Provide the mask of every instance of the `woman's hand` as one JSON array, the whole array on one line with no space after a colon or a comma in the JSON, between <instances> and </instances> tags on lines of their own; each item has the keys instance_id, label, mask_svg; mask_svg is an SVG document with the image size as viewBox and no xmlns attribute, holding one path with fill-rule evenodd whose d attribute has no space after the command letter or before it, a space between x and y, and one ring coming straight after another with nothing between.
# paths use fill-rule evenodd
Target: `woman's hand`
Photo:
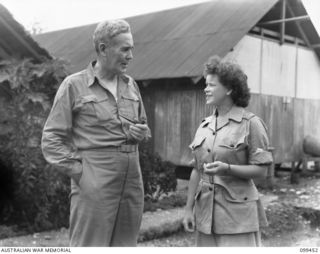
<instances>
[{"instance_id":1,"label":"woman's hand","mask_svg":"<svg viewBox=\"0 0 320 254\"><path fill-rule=\"evenodd\" d=\"M204 174L205 173L209 175L226 175L228 170L229 165L226 163L219 161L214 161L216 162L209 163L205 163L203 166L204 170Z\"/></svg>"},{"instance_id":2,"label":"woman's hand","mask_svg":"<svg viewBox=\"0 0 320 254\"><path fill-rule=\"evenodd\" d=\"M183 224L184 228L187 232L194 232L195 230L195 218L193 212L190 210L186 210L183 220Z\"/></svg>"}]
</instances>

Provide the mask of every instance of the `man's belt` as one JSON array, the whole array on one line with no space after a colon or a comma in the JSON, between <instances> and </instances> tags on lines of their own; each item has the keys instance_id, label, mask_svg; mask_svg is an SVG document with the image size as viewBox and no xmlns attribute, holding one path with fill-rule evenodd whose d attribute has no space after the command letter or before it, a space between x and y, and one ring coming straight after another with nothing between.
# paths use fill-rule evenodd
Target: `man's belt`
<instances>
[{"instance_id":1,"label":"man's belt","mask_svg":"<svg viewBox=\"0 0 320 254\"><path fill-rule=\"evenodd\" d=\"M109 147L103 147L102 150L105 151L109 152L110 151L118 152L129 153L134 152L138 150L138 146L137 145L123 144L119 146Z\"/></svg>"},{"instance_id":2,"label":"man's belt","mask_svg":"<svg viewBox=\"0 0 320 254\"><path fill-rule=\"evenodd\" d=\"M118 152L129 153L138 151L138 145L123 144L119 146L111 146L98 148L84 149L78 149L81 151L94 151L94 150L102 152Z\"/></svg>"}]
</instances>

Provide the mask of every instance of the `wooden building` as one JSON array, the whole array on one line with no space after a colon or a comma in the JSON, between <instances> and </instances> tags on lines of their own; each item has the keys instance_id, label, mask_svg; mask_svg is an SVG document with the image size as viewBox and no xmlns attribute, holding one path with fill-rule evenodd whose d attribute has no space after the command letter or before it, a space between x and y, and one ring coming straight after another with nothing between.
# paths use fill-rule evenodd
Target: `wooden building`
<instances>
[{"instance_id":1,"label":"wooden building","mask_svg":"<svg viewBox=\"0 0 320 254\"><path fill-rule=\"evenodd\" d=\"M320 39L301 1L297 0L243 0L235 1L213 0L205 3L128 18L127 20L131 25L135 43L134 58L130 66L128 72L140 85L153 135L152 148L163 158L181 166L187 166L192 156L188 147L201 120L212 113L212 108L206 106L203 92L204 82L202 75L203 65L209 56L216 54L239 63L247 74L252 97L249 109L264 119L269 129L271 144L275 149L275 159L277 163L300 160L302 153L302 141L304 136L308 134L316 135L320 139L320 85ZM84 26L38 35L34 38L54 56L63 58L70 62L70 70L74 72L85 68L89 62L95 58L95 54L91 38L96 24Z\"/></svg>"}]
</instances>

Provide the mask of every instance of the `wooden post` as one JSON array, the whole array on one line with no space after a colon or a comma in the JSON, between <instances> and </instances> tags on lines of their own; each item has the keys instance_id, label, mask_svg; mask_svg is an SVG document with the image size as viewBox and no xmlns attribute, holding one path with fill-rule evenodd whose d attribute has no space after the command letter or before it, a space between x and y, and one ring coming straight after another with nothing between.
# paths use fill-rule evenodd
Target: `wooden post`
<instances>
[{"instance_id":1,"label":"wooden post","mask_svg":"<svg viewBox=\"0 0 320 254\"><path fill-rule=\"evenodd\" d=\"M260 95L262 94L262 90L263 74L263 54L264 48L263 50L264 44L264 29L261 29L261 36L260 53L260 58L259 65L260 63L259 76L259 93Z\"/></svg>"},{"instance_id":2,"label":"wooden post","mask_svg":"<svg viewBox=\"0 0 320 254\"><path fill-rule=\"evenodd\" d=\"M285 21L284 21L286 17L286 0L282 0L281 14L281 18L283 21L281 22L280 31L280 45L283 45L285 38Z\"/></svg>"},{"instance_id":3,"label":"wooden post","mask_svg":"<svg viewBox=\"0 0 320 254\"><path fill-rule=\"evenodd\" d=\"M299 22L300 21L295 21L296 26L300 34L309 48L313 48L312 47L308 38L304 32ZM295 14L293 10L292 9L288 3L287 7L289 12L292 16L295 16Z\"/></svg>"},{"instance_id":4,"label":"wooden post","mask_svg":"<svg viewBox=\"0 0 320 254\"><path fill-rule=\"evenodd\" d=\"M272 188L274 184L275 166L274 160L271 165L270 165L268 169L266 183L267 183L267 187ZM275 148L273 147L268 147L268 151L272 153L272 157L274 158L274 152Z\"/></svg>"}]
</instances>

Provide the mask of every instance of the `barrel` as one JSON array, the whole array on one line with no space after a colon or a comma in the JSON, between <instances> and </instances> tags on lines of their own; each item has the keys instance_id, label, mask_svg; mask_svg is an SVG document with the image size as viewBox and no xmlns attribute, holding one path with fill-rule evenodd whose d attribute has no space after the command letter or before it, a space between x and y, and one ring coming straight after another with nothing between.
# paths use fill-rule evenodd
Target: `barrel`
<instances>
[{"instance_id":1,"label":"barrel","mask_svg":"<svg viewBox=\"0 0 320 254\"><path fill-rule=\"evenodd\" d=\"M304 153L309 155L312 156L316 157L320 157L320 139L316 137L309 135L308 135L304 137L303 144L303 149Z\"/></svg>"}]
</instances>

